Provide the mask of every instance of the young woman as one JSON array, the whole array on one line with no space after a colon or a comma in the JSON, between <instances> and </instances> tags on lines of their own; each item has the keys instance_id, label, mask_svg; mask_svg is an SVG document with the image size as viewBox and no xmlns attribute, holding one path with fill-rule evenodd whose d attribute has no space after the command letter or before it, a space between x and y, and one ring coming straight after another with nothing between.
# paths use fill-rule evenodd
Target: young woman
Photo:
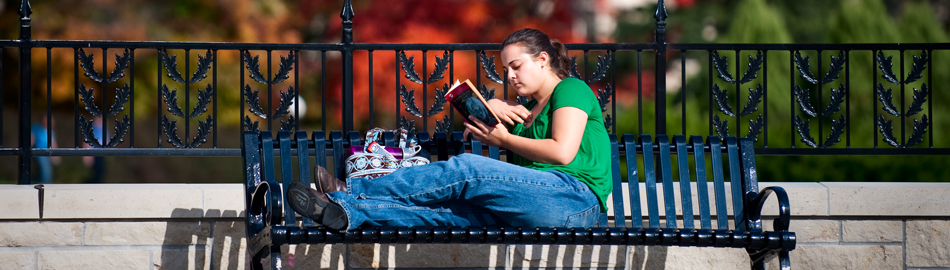
<instances>
[{"instance_id":1,"label":"young woman","mask_svg":"<svg viewBox=\"0 0 950 270\"><path fill-rule=\"evenodd\" d=\"M511 101L492 99L488 103L503 122L491 127L473 118L474 124L465 123L465 134L489 145L508 149L512 153L513 164L473 154L463 154L427 165L399 169L388 175L374 179L352 178L345 182L336 179L320 166L314 173L317 190L307 184L295 181L289 186L288 201L296 212L332 229L347 230L364 226L512 226L532 228L537 227L589 227L595 225L599 213L606 210L605 200L611 189L609 140L598 101L590 88L580 80L568 77L569 59L565 46L536 29L522 29L511 34L502 44L501 58L511 86L522 96L530 96L534 99L523 106Z\"/></svg>"}]
</instances>

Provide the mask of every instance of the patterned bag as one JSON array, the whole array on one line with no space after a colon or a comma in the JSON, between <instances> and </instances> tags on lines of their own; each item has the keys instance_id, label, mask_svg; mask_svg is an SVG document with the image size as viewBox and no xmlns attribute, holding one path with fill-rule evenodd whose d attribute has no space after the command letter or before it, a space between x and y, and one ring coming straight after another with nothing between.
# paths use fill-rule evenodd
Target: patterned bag
<instances>
[{"instance_id":1,"label":"patterned bag","mask_svg":"<svg viewBox=\"0 0 950 270\"><path fill-rule=\"evenodd\" d=\"M398 143L399 147L389 147L381 146L377 141L385 130L378 128L374 128L366 133L365 146L351 146L348 150L345 162L347 178L353 178L357 177L371 179L377 178L388 174L400 168L429 164L430 161L424 157L416 156L421 150L421 146L416 145L415 140L407 140L407 135L405 129L399 129L394 131L398 137Z\"/></svg>"}]
</instances>

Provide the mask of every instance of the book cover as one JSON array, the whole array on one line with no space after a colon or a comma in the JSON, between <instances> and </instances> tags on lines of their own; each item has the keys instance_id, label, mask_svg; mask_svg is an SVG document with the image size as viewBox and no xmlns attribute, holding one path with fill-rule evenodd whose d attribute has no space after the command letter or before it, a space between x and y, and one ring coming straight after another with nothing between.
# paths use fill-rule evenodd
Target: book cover
<instances>
[{"instance_id":1,"label":"book cover","mask_svg":"<svg viewBox=\"0 0 950 270\"><path fill-rule=\"evenodd\" d=\"M500 122L497 116L477 89L468 79L463 82L457 81L445 95L446 100L464 117L465 121L471 123L469 116L474 116L488 126L493 126Z\"/></svg>"}]
</instances>

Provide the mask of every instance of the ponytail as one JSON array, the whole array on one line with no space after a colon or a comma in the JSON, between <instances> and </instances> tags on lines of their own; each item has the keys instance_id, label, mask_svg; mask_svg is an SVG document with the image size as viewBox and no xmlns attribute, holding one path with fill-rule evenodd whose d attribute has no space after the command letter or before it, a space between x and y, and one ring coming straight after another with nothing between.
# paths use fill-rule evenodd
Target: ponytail
<instances>
[{"instance_id":1,"label":"ponytail","mask_svg":"<svg viewBox=\"0 0 950 270\"><path fill-rule=\"evenodd\" d=\"M526 28L513 32L502 42L501 50L510 45L518 44L524 48L524 52L535 58L539 56L541 52L546 52L549 56L549 64L557 76L562 79L569 77L569 70L571 63L567 49L561 42L556 39L550 39L547 35L540 31L535 29Z\"/></svg>"},{"instance_id":2,"label":"ponytail","mask_svg":"<svg viewBox=\"0 0 950 270\"><path fill-rule=\"evenodd\" d=\"M555 39L551 39L550 41L553 51L548 53L551 57L551 64L556 74L561 80L570 76L569 70L571 66L571 63L567 48L559 40Z\"/></svg>"}]
</instances>

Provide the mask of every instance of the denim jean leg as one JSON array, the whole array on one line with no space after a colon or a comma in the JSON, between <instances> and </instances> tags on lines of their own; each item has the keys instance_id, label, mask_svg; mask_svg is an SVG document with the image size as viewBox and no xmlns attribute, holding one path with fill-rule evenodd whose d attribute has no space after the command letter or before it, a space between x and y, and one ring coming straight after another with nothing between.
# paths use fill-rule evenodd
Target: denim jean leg
<instances>
[{"instance_id":1,"label":"denim jean leg","mask_svg":"<svg viewBox=\"0 0 950 270\"><path fill-rule=\"evenodd\" d=\"M420 226L447 226L470 227L491 226L496 225L495 218L485 209L471 205L462 201L449 202L430 205L408 205L402 202L374 199L359 199L350 194L342 192L335 192L328 195L331 200L341 205L347 214L349 221L348 229L353 229L363 226L405 226L409 227Z\"/></svg>"},{"instance_id":2,"label":"denim jean leg","mask_svg":"<svg viewBox=\"0 0 950 270\"><path fill-rule=\"evenodd\" d=\"M423 219L421 226L431 222L444 226L463 226L472 222L459 219L469 219L468 214L450 210L461 209L456 206L460 202L472 205L477 209L485 209L508 225L530 228L564 226L568 225L569 217L589 212L598 205L598 200L585 184L566 174L556 171L543 172L472 154L462 154L445 161L435 162L428 165L400 169L386 176L370 180L359 178L348 179L348 193L331 194L331 199L344 206L351 220L351 229L364 224L379 224L379 219L389 222L402 219L413 220ZM591 226L586 222L580 222L580 226Z\"/></svg>"}]
</instances>

